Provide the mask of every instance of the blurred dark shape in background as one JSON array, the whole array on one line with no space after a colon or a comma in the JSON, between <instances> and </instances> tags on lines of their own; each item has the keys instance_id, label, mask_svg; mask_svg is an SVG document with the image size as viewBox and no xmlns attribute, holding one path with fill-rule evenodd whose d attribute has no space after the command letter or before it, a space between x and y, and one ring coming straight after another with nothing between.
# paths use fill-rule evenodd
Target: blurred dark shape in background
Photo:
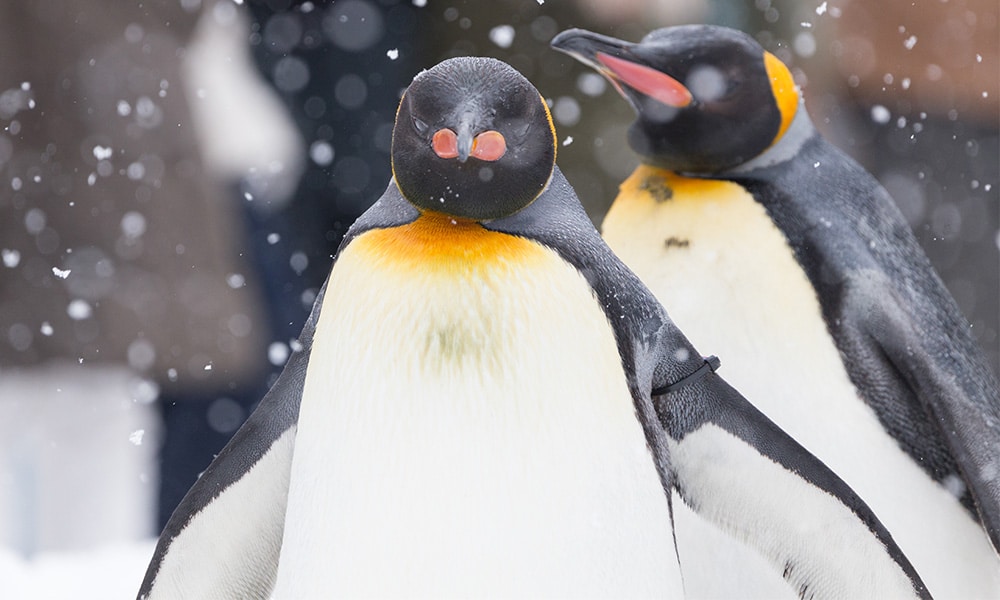
<instances>
[{"instance_id":1,"label":"blurred dark shape in background","mask_svg":"<svg viewBox=\"0 0 1000 600\"><path fill-rule=\"evenodd\" d=\"M235 208L203 170L179 72L180 56L198 17L175 2L120 3L95 0L36 0L0 3L0 253L0 406L4 421L25 426L0 442L7 508L31 510L0 515L0 531L14 531L12 543L24 553L67 546L60 540L75 539L73 525L94 534L69 546L149 535L155 531L147 499L156 485L156 469L149 459L157 444L158 419L150 412L157 388L171 394L196 394L208 389L223 389L261 369L263 334L252 278L232 286L231 274L245 274ZM61 426L30 428L40 412ZM105 454L87 454L92 441L106 439ZM101 380L110 374L122 384L109 386ZM118 468L125 457L133 457L127 469ZM45 470L56 468L68 484ZM140 504L142 518L132 515Z\"/></svg>"},{"instance_id":2,"label":"blurred dark shape in background","mask_svg":"<svg viewBox=\"0 0 1000 600\"><path fill-rule=\"evenodd\" d=\"M290 198L261 195L259 178L251 177L233 182L239 189L235 200L242 208L249 243L245 250L264 292L264 306L273 341L268 345L269 368L262 368L245 393L227 395L245 418L279 373L307 317L318 290L328 274L332 258L348 226L382 194L391 176L389 152L396 106L404 88L425 62L419 43L423 12L404 0L344 0L334 3L290 2L286 0L247 1L250 23L247 41L260 75L270 84L292 118L306 149L305 168ZM201 403L179 398L167 412L158 523L162 526L201 470L223 446L235 429L221 431L205 419L204 406L213 399L207 395Z\"/></svg>"}]
</instances>

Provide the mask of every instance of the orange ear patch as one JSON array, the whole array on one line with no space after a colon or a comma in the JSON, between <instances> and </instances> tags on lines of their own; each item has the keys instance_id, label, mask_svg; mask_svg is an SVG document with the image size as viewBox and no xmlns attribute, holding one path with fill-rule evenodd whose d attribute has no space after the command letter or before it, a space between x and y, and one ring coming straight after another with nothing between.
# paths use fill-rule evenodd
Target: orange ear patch
<instances>
[{"instance_id":1,"label":"orange ear patch","mask_svg":"<svg viewBox=\"0 0 1000 600\"><path fill-rule=\"evenodd\" d=\"M472 147L471 156L486 161L495 161L502 157L506 151L506 144L505 139L501 133L495 130L491 130L479 134L474 138Z\"/></svg>"},{"instance_id":2,"label":"orange ear patch","mask_svg":"<svg viewBox=\"0 0 1000 600\"><path fill-rule=\"evenodd\" d=\"M441 158L448 159L458 157L457 140L457 136L455 132L450 129L444 128L437 131L432 138L432 147L435 153Z\"/></svg>"},{"instance_id":3,"label":"orange ear patch","mask_svg":"<svg viewBox=\"0 0 1000 600\"><path fill-rule=\"evenodd\" d=\"M764 52L764 65L771 82L772 93L781 116L781 122L778 133L775 137L775 142L784 135L791 123L797 111L799 103L799 92L794 82L793 76L787 67L774 55L769 52Z\"/></svg>"}]
</instances>

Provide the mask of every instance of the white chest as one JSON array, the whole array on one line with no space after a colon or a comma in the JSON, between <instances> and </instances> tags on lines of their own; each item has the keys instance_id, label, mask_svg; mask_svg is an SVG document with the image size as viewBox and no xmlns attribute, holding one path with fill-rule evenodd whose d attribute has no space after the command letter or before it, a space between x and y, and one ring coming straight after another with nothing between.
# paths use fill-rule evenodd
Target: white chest
<instances>
[{"instance_id":1,"label":"white chest","mask_svg":"<svg viewBox=\"0 0 1000 600\"><path fill-rule=\"evenodd\" d=\"M375 242L362 236L346 249L333 271L316 332L298 426L283 547L275 597L392 596L536 596L680 595L680 584L667 501L635 415L611 329L584 279L554 253L532 244L529 254L489 261L472 269L396 268L371 258Z\"/></svg>"},{"instance_id":2,"label":"white chest","mask_svg":"<svg viewBox=\"0 0 1000 600\"><path fill-rule=\"evenodd\" d=\"M860 399L848 376L823 320L815 292L784 237L759 204L739 186L730 182L693 180L642 167L623 186L623 192L603 223L604 237L615 252L638 274L663 304L674 321L703 353L719 355L723 363L721 374L763 412L848 482L868 503L921 574L934 597L973 597L1000 590L1000 571L985 536L951 494L928 478L885 432L873 411ZM639 193L627 198L625 192L643 186L639 181L649 175L666 178L674 194L669 200L657 202L650 194ZM684 530L678 523L678 541L684 563Z\"/></svg>"}]
</instances>

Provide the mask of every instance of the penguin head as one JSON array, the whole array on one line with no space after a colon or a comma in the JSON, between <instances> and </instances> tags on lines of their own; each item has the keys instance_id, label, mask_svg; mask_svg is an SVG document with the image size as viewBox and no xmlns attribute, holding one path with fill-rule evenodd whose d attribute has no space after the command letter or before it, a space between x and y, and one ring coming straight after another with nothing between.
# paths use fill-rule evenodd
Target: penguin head
<instances>
[{"instance_id":1,"label":"penguin head","mask_svg":"<svg viewBox=\"0 0 1000 600\"><path fill-rule=\"evenodd\" d=\"M578 29L566 30L552 39L551 46L576 58L604 75L635 109L638 117L629 130L629 144L648 162L674 171L711 173L732 168L757 156L778 141L788 128L799 106L799 94L788 68L776 57L762 48L753 38L739 31L719 26L693 25L663 28L653 31L636 44Z\"/></svg>"},{"instance_id":2,"label":"penguin head","mask_svg":"<svg viewBox=\"0 0 1000 600\"><path fill-rule=\"evenodd\" d=\"M403 196L419 209L480 221L509 216L529 205L545 188L553 174L556 150L555 130L545 101L528 80L507 64L491 58L458 57L446 60L416 76L402 97L393 131L391 155L394 178Z\"/></svg>"}]
</instances>

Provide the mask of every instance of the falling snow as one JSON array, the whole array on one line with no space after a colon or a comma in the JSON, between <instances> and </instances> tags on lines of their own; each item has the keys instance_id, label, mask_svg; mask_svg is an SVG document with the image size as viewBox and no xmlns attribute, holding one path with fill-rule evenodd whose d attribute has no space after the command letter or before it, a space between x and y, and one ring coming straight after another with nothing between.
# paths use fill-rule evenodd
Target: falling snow
<instances>
[{"instance_id":1,"label":"falling snow","mask_svg":"<svg viewBox=\"0 0 1000 600\"><path fill-rule=\"evenodd\" d=\"M333 147L328 142L320 140L315 142L310 146L309 153L311 160L319 166L325 166L330 165L333 161L335 154Z\"/></svg>"},{"instance_id":2,"label":"falling snow","mask_svg":"<svg viewBox=\"0 0 1000 600\"><path fill-rule=\"evenodd\" d=\"M67 314L71 319L79 321L89 318L92 314L92 308L90 304L84 300L80 299L74 299L67 305Z\"/></svg>"},{"instance_id":3,"label":"falling snow","mask_svg":"<svg viewBox=\"0 0 1000 600\"><path fill-rule=\"evenodd\" d=\"M93 156L98 160L105 160L112 157L113 151L111 147L96 145L93 149Z\"/></svg>"},{"instance_id":4,"label":"falling snow","mask_svg":"<svg viewBox=\"0 0 1000 600\"><path fill-rule=\"evenodd\" d=\"M138 446L142 444L143 438L145 433L145 429L137 429L130 434L128 440L134 445Z\"/></svg>"},{"instance_id":5,"label":"falling snow","mask_svg":"<svg viewBox=\"0 0 1000 600\"><path fill-rule=\"evenodd\" d=\"M272 342L268 348L268 359L271 364L275 366L280 366L285 364L290 354L289 346L281 342Z\"/></svg>"},{"instance_id":6,"label":"falling snow","mask_svg":"<svg viewBox=\"0 0 1000 600\"><path fill-rule=\"evenodd\" d=\"M489 33L489 38L493 43L502 48L509 48L512 44L515 37L515 31L513 27L509 25L500 25L491 29Z\"/></svg>"},{"instance_id":7,"label":"falling snow","mask_svg":"<svg viewBox=\"0 0 1000 600\"><path fill-rule=\"evenodd\" d=\"M567 146L573 143L573 136L567 136L562 143L563 146Z\"/></svg>"},{"instance_id":8,"label":"falling snow","mask_svg":"<svg viewBox=\"0 0 1000 600\"><path fill-rule=\"evenodd\" d=\"M552 114L557 123L564 126L571 126L577 124L581 117L581 109L576 99L571 96L562 96L555 100L552 109Z\"/></svg>"},{"instance_id":9,"label":"falling snow","mask_svg":"<svg viewBox=\"0 0 1000 600\"><path fill-rule=\"evenodd\" d=\"M812 56L815 54L817 47L817 43L814 35L809 32L800 32L794 37L793 46L797 55L807 58Z\"/></svg>"},{"instance_id":10,"label":"falling snow","mask_svg":"<svg viewBox=\"0 0 1000 600\"><path fill-rule=\"evenodd\" d=\"M67 279L71 272L70 269L63 270L56 267L52 267L52 273L57 277L61 279Z\"/></svg>"},{"instance_id":11,"label":"falling snow","mask_svg":"<svg viewBox=\"0 0 1000 600\"><path fill-rule=\"evenodd\" d=\"M827 12L828 4L825 0L824 2L817 7L815 11L817 15L822 15L826 13Z\"/></svg>"},{"instance_id":12,"label":"falling snow","mask_svg":"<svg viewBox=\"0 0 1000 600\"><path fill-rule=\"evenodd\" d=\"M961 477L955 474L950 474L943 479L941 483L944 488L956 498L960 498L965 494L966 486Z\"/></svg>"},{"instance_id":13,"label":"falling snow","mask_svg":"<svg viewBox=\"0 0 1000 600\"><path fill-rule=\"evenodd\" d=\"M917 37L914 35L910 35L903 43L904 47L908 50L912 49L916 45L917 41Z\"/></svg>"},{"instance_id":14,"label":"falling snow","mask_svg":"<svg viewBox=\"0 0 1000 600\"><path fill-rule=\"evenodd\" d=\"M2 259L4 266L8 268L13 268L17 267L21 259L21 255L19 251L15 249L5 249L0 250L0 256Z\"/></svg>"},{"instance_id":15,"label":"falling snow","mask_svg":"<svg viewBox=\"0 0 1000 600\"><path fill-rule=\"evenodd\" d=\"M246 284L246 278L242 274L236 273L232 273L227 276L226 280L228 286L233 289L238 289L244 287Z\"/></svg>"},{"instance_id":16,"label":"falling snow","mask_svg":"<svg viewBox=\"0 0 1000 600\"><path fill-rule=\"evenodd\" d=\"M389 49L386 53L386 56L391 60L396 60L399 56L399 50L396 48L391 48L393 49Z\"/></svg>"},{"instance_id":17,"label":"falling snow","mask_svg":"<svg viewBox=\"0 0 1000 600\"><path fill-rule=\"evenodd\" d=\"M891 114L888 108L882 105L874 105L871 109L871 117L873 121L880 124L887 124L891 118Z\"/></svg>"},{"instance_id":18,"label":"falling snow","mask_svg":"<svg viewBox=\"0 0 1000 600\"><path fill-rule=\"evenodd\" d=\"M135 239L140 237L145 233L147 225L145 217L140 213L136 211L128 211L122 217L120 224L120 228L125 237L131 239Z\"/></svg>"},{"instance_id":19,"label":"falling snow","mask_svg":"<svg viewBox=\"0 0 1000 600\"><path fill-rule=\"evenodd\" d=\"M576 86L579 91L587 96L596 97L604 93L607 86L607 82L604 77L592 72L585 72L580 75L576 82Z\"/></svg>"}]
</instances>

